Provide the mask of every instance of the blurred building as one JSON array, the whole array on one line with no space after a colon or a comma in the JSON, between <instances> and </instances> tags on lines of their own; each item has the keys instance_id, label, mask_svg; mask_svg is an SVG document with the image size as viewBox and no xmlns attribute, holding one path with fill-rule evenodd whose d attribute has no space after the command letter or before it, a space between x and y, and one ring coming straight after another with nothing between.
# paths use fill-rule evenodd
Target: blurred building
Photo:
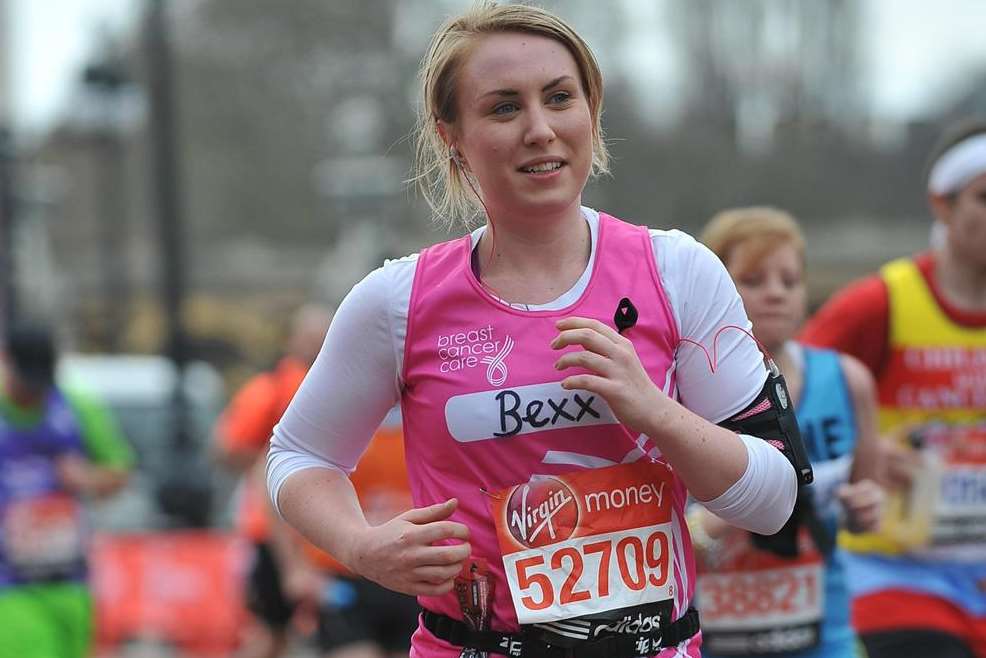
<instances>
[{"instance_id":1,"label":"blurred building","mask_svg":"<svg viewBox=\"0 0 986 658\"><path fill-rule=\"evenodd\" d=\"M409 134L416 97L415 71L429 35L444 15L461 8L464 2L400 3L390 0L367 4L333 3L305 0L292 4L292 11L271 11L268 2L173 3L170 21L175 43L179 153L182 168L183 206L188 219L189 281L195 290L226 295L291 290L337 298L362 274L386 257L401 255L433 239L425 209L408 193L411 153ZM68 273L69 299L113 298L109 268L128 278L134 291L146 290L153 276L153 234L149 234L148 187L143 117L127 128L116 119L93 120L95 101L80 79L80 88L62 123L53 129L35 157L42 163L59 165L68 184L50 225L58 259ZM616 13L584 1L559 4L605 42L617 28ZM139 33L121 39L131 44L122 57L139 87L144 67ZM120 184L108 187L115 170ZM123 215L123 221L106 217L114 212ZM107 156L115 140L119 152Z\"/></svg>"},{"instance_id":2,"label":"blurred building","mask_svg":"<svg viewBox=\"0 0 986 658\"><path fill-rule=\"evenodd\" d=\"M5 0L0 0L0 337L4 331L11 316L14 299L15 287L12 283L13 265L13 252L12 245L14 229L10 196L12 192L11 173L12 144L9 132L12 111L11 70L10 8Z\"/></svg>"},{"instance_id":3,"label":"blurred building","mask_svg":"<svg viewBox=\"0 0 986 658\"><path fill-rule=\"evenodd\" d=\"M670 33L684 59L682 74L686 81L685 116L733 138L738 148L758 152L768 151L781 129L815 130L822 125L859 128L867 110L862 90L861 27L862 4L855 0L832 0L818 4L796 0L752 0L738 4L712 0L673 0L669 3Z\"/></svg>"},{"instance_id":4,"label":"blurred building","mask_svg":"<svg viewBox=\"0 0 986 658\"><path fill-rule=\"evenodd\" d=\"M278 342L270 319L283 317L282 310L312 295L336 301L356 279L387 256L400 255L428 240L424 214L408 207L404 183L410 167L410 143L405 140L416 60L398 48L397 1L368 4L293 2L291 11L272 11L268 2L237 2L171 3L168 17L173 43L181 207L185 217L186 279L192 292L186 322L214 348L207 335L225 332L231 342ZM33 168L46 172L43 188L52 201L45 207L44 223L60 275L60 317L89 349L154 349L163 337L154 324L159 259L147 138L146 53L141 26L95 53L87 69L117 66L127 84L107 85L103 76L82 70L70 106L29 157Z\"/></svg>"},{"instance_id":5,"label":"blurred building","mask_svg":"<svg viewBox=\"0 0 986 658\"><path fill-rule=\"evenodd\" d=\"M77 330L84 326L85 331L71 331L84 343L96 343L105 351L119 350L120 332L125 331L125 313L131 302L130 291L148 291L152 288L155 268L148 228L147 214L133 204L135 191L140 189L146 165L142 160L143 148L128 144L126 135L110 134L79 121L70 112L70 117L55 128L30 154L24 166L30 170L34 201L27 210L37 228L43 227L57 279L57 316Z\"/></svg>"},{"instance_id":6,"label":"blurred building","mask_svg":"<svg viewBox=\"0 0 986 658\"><path fill-rule=\"evenodd\" d=\"M0 126L7 125L12 113L11 74L11 52L10 9L7 0L0 0Z\"/></svg>"},{"instance_id":7,"label":"blurred building","mask_svg":"<svg viewBox=\"0 0 986 658\"><path fill-rule=\"evenodd\" d=\"M263 0L168 2L176 91L176 115L186 281L191 292L184 320L200 345L214 355L231 342L256 363L270 357L278 342L277 326L288 307L312 295L334 302L383 258L402 255L446 236L410 187L412 113L417 101L416 68L432 31L445 15L467 6L467 0L381 0L371 3L327 3L322 0L300 0L275 8ZM768 203L789 209L802 220L811 239L810 257L818 263L817 296L886 258L921 246L928 227L920 181L925 151L923 132L902 130L900 139L882 143L873 140L861 82L860 3L849 0L814 3L780 0L728 3L711 0L670 0L645 13L637 2L601 3L595 0L556 0L543 3L573 22L597 52L606 75L605 129L613 155L613 176L590 186L586 201L638 223L697 231L714 212L728 206ZM159 259L147 141L146 53L140 25L90 63L117 62L131 83L120 90L88 83L80 70L78 93L31 159L41 167L44 224L59 273L59 304L67 326L94 348L158 349L162 340L158 295ZM656 57L667 57L683 84L639 94L641 71L658 65ZM621 35L628 34L661 42L662 48L627 49ZM653 114L679 104L678 118L655 123ZM667 100L659 108L640 98Z\"/></svg>"},{"instance_id":8,"label":"blurred building","mask_svg":"<svg viewBox=\"0 0 986 658\"><path fill-rule=\"evenodd\" d=\"M951 101L944 106L942 113L942 119L953 120L972 117L986 118L986 69L981 69L970 76L966 85L959 88Z\"/></svg>"}]
</instances>

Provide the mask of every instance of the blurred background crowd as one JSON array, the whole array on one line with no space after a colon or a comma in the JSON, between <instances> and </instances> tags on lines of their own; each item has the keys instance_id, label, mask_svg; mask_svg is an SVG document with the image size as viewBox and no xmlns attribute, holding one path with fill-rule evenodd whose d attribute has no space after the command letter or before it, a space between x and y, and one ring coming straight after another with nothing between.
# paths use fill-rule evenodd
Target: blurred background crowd
<instances>
[{"instance_id":1,"label":"blurred background crowd","mask_svg":"<svg viewBox=\"0 0 986 658\"><path fill-rule=\"evenodd\" d=\"M245 614L240 585L247 555L233 535L236 473L217 464L214 430L228 399L254 374L271 368L285 352L292 312L308 300L334 305L367 270L447 236L408 185L416 69L431 32L444 16L469 4L464 0L297 0L277 4L255 0L0 0L0 332L27 318L52 327L61 353L56 380L83 389L108 407L134 453L134 470L118 495L90 506L99 656L232 655ZM986 5L978 0L745 0L556 0L539 3L567 19L592 45L607 79L604 122L614 175L591 183L585 202L637 223L697 232L714 212L735 205L768 204L790 209L805 228L810 306L817 307L838 287L889 260L928 247L931 224L924 196L924 160L941 128L957 117L986 115Z\"/></svg>"}]
</instances>

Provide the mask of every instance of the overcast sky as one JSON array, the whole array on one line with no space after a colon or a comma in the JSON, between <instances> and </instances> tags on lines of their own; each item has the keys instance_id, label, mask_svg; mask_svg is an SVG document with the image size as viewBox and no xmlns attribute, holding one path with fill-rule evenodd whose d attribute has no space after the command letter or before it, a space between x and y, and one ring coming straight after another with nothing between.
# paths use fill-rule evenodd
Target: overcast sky
<instances>
[{"instance_id":1,"label":"overcast sky","mask_svg":"<svg viewBox=\"0 0 986 658\"><path fill-rule=\"evenodd\" d=\"M866 43L864 49L864 76L872 93L871 106L876 114L896 119L912 118L927 112L975 68L986 70L986 41L983 37L983 27L986 23L986 0L860 0L864 5ZM118 30L133 20L137 8L146 3L132 0L9 0L11 17L12 85L15 118L21 125L35 129L47 123L63 104L81 63L92 48L101 28ZM653 11L654 0L623 0L640 13Z\"/></svg>"}]
</instances>

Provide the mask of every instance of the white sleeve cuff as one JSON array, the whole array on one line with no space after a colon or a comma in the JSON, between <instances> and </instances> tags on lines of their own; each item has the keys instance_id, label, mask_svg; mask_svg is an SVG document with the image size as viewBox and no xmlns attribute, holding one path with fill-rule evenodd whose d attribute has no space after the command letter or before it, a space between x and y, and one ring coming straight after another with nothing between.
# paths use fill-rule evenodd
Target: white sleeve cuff
<instances>
[{"instance_id":1,"label":"white sleeve cuff","mask_svg":"<svg viewBox=\"0 0 986 658\"><path fill-rule=\"evenodd\" d=\"M748 465L742 476L724 493L711 501L700 503L707 509L732 525L759 534L770 535L779 531L791 515L797 496L797 478L794 469L781 452L762 439L740 434L741 439L746 447L748 456Z\"/></svg>"},{"instance_id":2,"label":"white sleeve cuff","mask_svg":"<svg viewBox=\"0 0 986 658\"><path fill-rule=\"evenodd\" d=\"M283 518L280 511L278 501L279 492L285 481L292 475L302 470L313 468L320 468L338 471L346 475L344 469L324 459L312 454L277 446L276 442L272 442L267 458L267 486L272 504L277 514Z\"/></svg>"}]
</instances>

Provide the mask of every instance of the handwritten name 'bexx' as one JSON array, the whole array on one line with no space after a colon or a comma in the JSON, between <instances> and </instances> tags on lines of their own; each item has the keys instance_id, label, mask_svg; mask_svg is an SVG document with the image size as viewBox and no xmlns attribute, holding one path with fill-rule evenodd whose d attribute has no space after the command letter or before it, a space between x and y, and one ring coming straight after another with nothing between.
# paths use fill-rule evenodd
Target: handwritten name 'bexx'
<instances>
[{"instance_id":1,"label":"handwritten name 'bexx'","mask_svg":"<svg viewBox=\"0 0 986 658\"><path fill-rule=\"evenodd\" d=\"M523 415L518 411L522 405L522 397L510 389L501 391L495 398L499 403L500 431L493 434L498 437L508 437L517 434L527 424L534 428L556 425L562 419L578 424L587 414L592 418L599 419L602 415L592 406L597 397L593 395L583 396L575 392L571 397L536 399L527 402ZM573 403L569 408L569 403Z\"/></svg>"},{"instance_id":2,"label":"handwritten name 'bexx'","mask_svg":"<svg viewBox=\"0 0 986 658\"><path fill-rule=\"evenodd\" d=\"M619 423L603 398L584 390L567 390L561 387L560 381L512 387L508 389L483 391L455 396L446 401L445 416L449 432L455 440L462 443L507 438L532 433L571 427L614 424Z\"/></svg>"}]
</instances>

